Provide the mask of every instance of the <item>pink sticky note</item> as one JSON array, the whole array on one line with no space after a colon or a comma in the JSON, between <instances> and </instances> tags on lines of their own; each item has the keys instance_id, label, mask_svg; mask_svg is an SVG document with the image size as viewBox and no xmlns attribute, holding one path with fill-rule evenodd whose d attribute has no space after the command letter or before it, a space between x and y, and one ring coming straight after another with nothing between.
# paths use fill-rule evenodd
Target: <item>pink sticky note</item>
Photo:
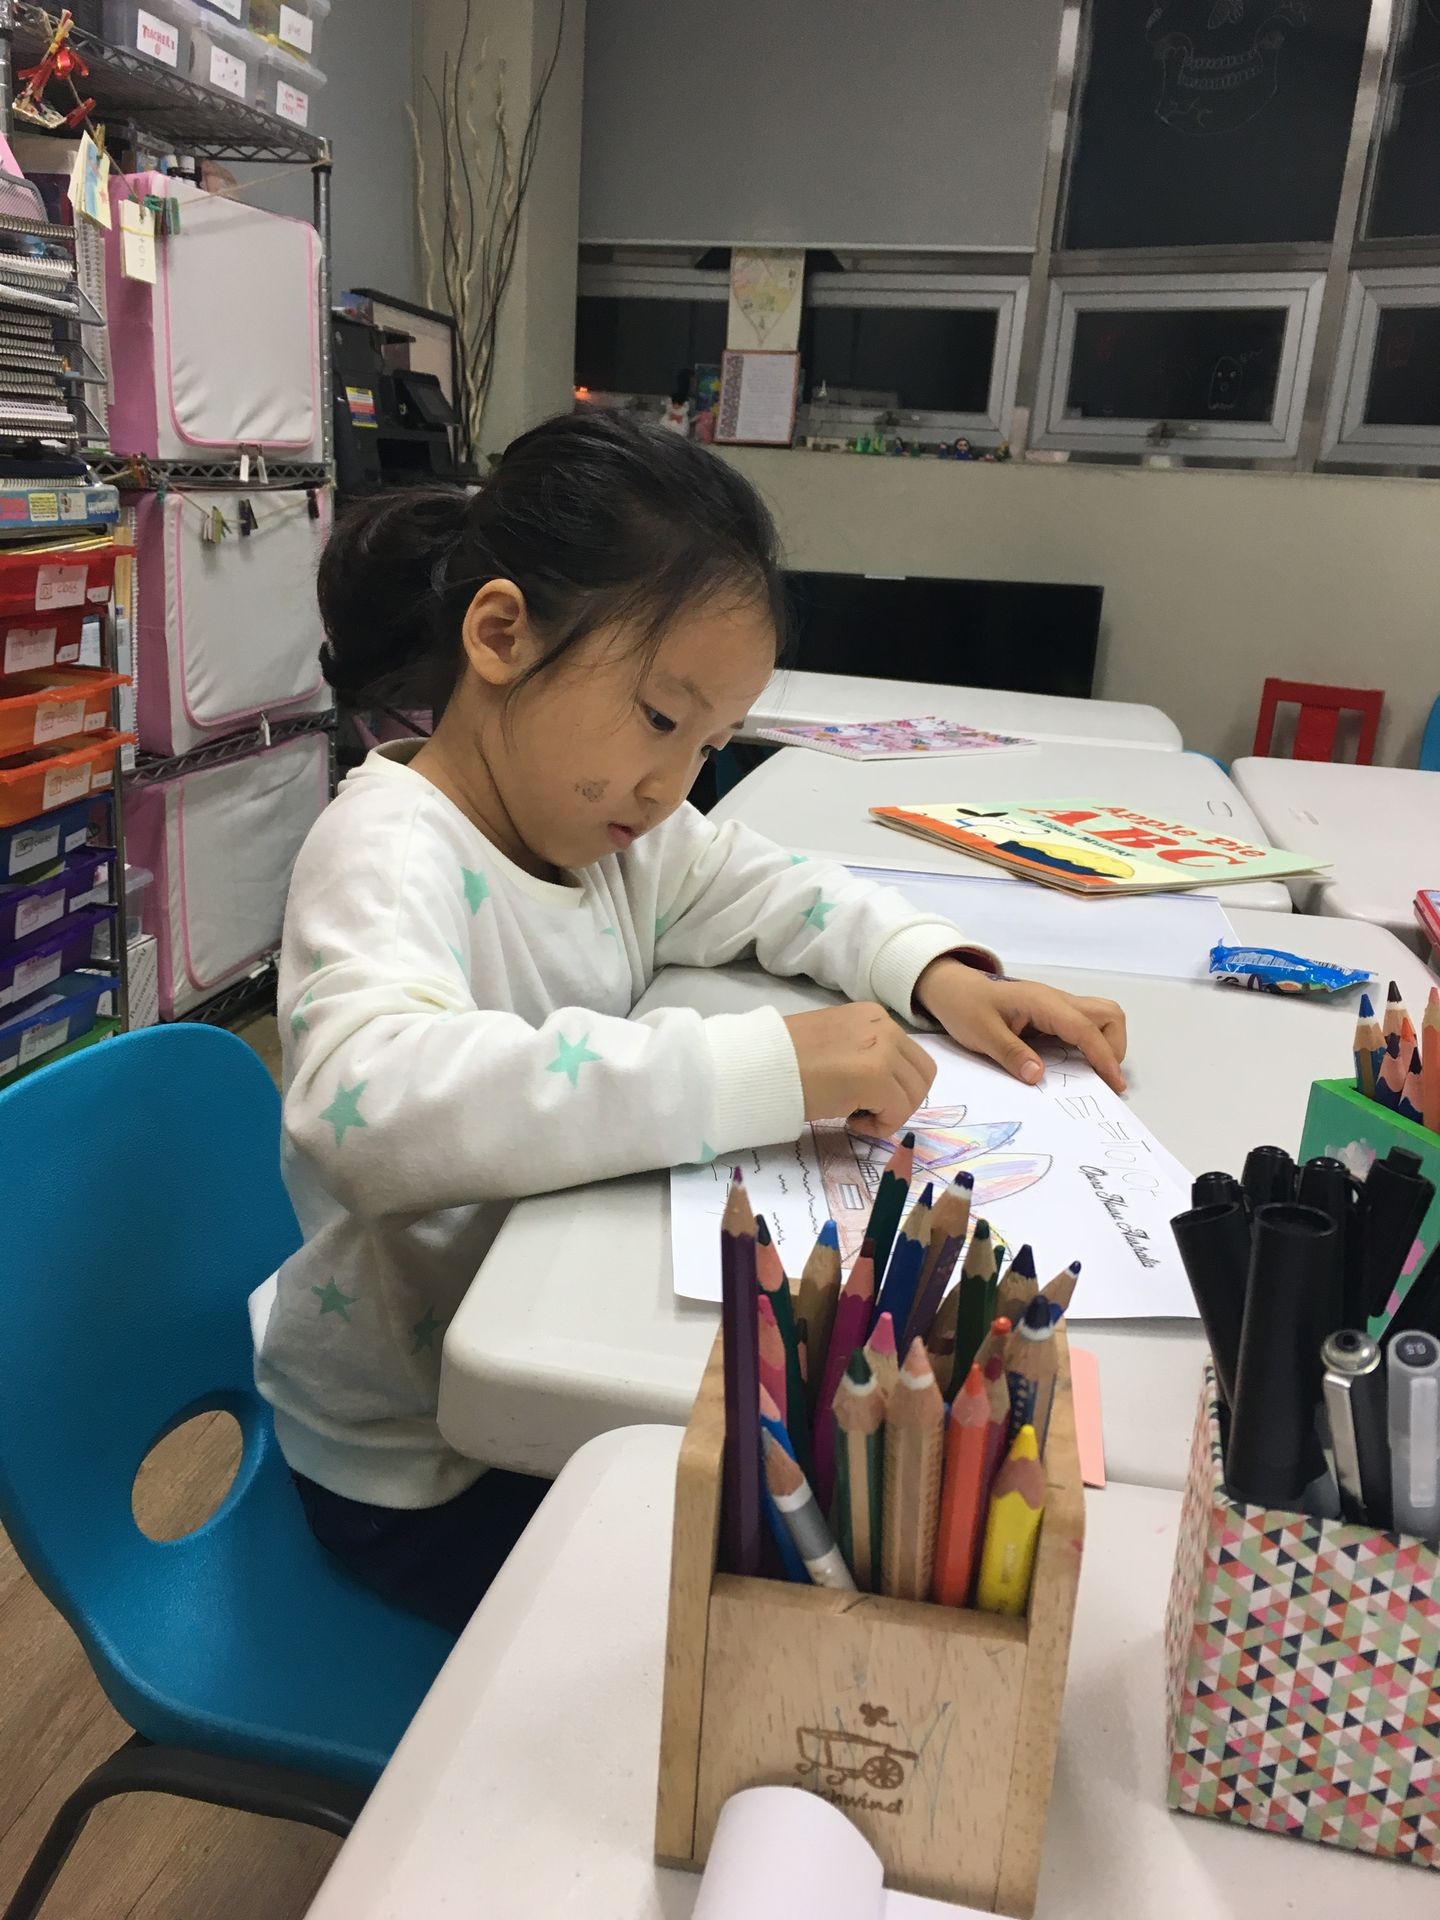
<instances>
[{"instance_id":1,"label":"pink sticky note","mask_svg":"<svg viewBox=\"0 0 1440 1920\"><path fill-rule=\"evenodd\" d=\"M1078 1453L1083 1483L1088 1487L1104 1488L1106 1480L1098 1362L1093 1352L1071 1346L1070 1353L1072 1394L1077 1434Z\"/></svg>"}]
</instances>

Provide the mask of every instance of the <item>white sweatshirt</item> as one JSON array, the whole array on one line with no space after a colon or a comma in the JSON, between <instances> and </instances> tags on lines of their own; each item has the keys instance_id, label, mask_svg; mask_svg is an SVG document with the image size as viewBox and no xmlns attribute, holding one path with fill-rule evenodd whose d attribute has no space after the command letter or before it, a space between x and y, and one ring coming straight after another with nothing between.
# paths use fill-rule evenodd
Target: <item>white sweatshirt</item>
<instances>
[{"instance_id":1,"label":"white sweatshirt","mask_svg":"<svg viewBox=\"0 0 1440 1920\"><path fill-rule=\"evenodd\" d=\"M788 1030L774 1009L710 1018L679 1008L626 1017L661 966L721 964L752 954L774 974L799 974L909 1017L916 978L932 960L965 944L952 924L913 911L902 896L787 852L735 822L716 827L688 805L629 849L554 884L530 876L498 851L434 785L406 764L418 742L372 752L311 831L294 870L284 933L278 998L284 1053L284 1171L305 1244L285 1265L255 1373L291 1467L342 1496L393 1508L424 1508L459 1494L484 1469L445 1444L435 1423L442 1337L513 1198L796 1138L803 1124L802 1084Z\"/></svg>"}]
</instances>

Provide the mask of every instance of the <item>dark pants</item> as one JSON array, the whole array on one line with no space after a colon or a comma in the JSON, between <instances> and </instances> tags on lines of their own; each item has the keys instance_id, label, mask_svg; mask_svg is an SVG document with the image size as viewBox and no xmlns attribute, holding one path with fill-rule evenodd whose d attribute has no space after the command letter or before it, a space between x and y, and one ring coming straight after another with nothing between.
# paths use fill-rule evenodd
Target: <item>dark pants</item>
<instances>
[{"instance_id":1,"label":"dark pants","mask_svg":"<svg viewBox=\"0 0 1440 1920\"><path fill-rule=\"evenodd\" d=\"M437 1507L411 1510L370 1505L339 1496L298 1474L291 1474L313 1534L356 1578L401 1608L419 1614L458 1636L547 1492L550 1482L502 1470L489 1470L460 1495Z\"/></svg>"}]
</instances>

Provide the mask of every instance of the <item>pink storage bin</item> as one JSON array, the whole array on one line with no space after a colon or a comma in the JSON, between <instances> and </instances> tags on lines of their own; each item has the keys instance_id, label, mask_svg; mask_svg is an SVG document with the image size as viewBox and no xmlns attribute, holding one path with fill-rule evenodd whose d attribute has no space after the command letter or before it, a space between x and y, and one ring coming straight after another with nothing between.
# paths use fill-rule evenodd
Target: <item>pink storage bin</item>
<instances>
[{"instance_id":1,"label":"pink storage bin","mask_svg":"<svg viewBox=\"0 0 1440 1920\"><path fill-rule=\"evenodd\" d=\"M169 780L133 788L126 801L127 858L151 870L155 880L145 895L144 930L157 938L159 1000L163 1019L179 1016L245 976L253 966L278 948L291 870L303 840L329 798L328 739L323 733L308 733L219 766L198 768Z\"/></svg>"},{"instance_id":2,"label":"pink storage bin","mask_svg":"<svg viewBox=\"0 0 1440 1920\"><path fill-rule=\"evenodd\" d=\"M332 519L329 490L316 490L317 517L312 518L306 491L207 491L182 497L175 492L139 495L135 507L137 557L136 628L139 738L143 749L163 754L183 753L225 734L254 727L259 714L279 722L329 710L333 699L322 678L318 658L323 636L315 595L315 571ZM218 544L202 541L203 511L220 508L232 532ZM249 500L257 521L253 534L239 537L241 499Z\"/></svg>"},{"instance_id":3,"label":"pink storage bin","mask_svg":"<svg viewBox=\"0 0 1440 1920\"><path fill-rule=\"evenodd\" d=\"M216 460L247 446L287 460L318 461L322 447L318 238L312 226L203 191L182 180L148 173L111 180L113 227L105 234L106 284L113 391L109 422L112 451L168 460ZM121 276L119 205L132 188L141 198L153 194L180 202L180 231L157 237L155 285Z\"/></svg>"}]
</instances>

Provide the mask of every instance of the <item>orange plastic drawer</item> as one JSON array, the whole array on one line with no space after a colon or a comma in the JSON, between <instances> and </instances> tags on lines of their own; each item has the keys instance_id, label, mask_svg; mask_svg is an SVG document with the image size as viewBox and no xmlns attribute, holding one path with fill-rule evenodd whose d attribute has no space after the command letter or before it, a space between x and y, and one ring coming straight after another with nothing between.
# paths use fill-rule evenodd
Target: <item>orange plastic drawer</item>
<instances>
[{"instance_id":1,"label":"orange plastic drawer","mask_svg":"<svg viewBox=\"0 0 1440 1920\"><path fill-rule=\"evenodd\" d=\"M73 609L47 615L31 613L18 620L0 614L0 677L76 664L80 660L87 609Z\"/></svg>"},{"instance_id":2,"label":"orange plastic drawer","mask_svg":"<svg viewBox=\"0 0 1440 1920\"><path fill-rule=\"evenodd\" d=\"M34 750L0 760L0 827L7 827L110 789L118 748L134 741L135 735L108 730L59 751Z\"/></svg>"},{"instance_id":3,"label":"orange plastic drawer","mask_svg":"<svg viewBox=\"0 0 1440 1920\"><path fill-rule=\"evenodd\" d=\"M10 617L82 607L100 609L108 602L113 588L116 558L133 550L128 544L104 537L93 541L75 540L0 550L0 615Z\"/></svg>"},{"instance_id":4,"label":"orange plastic drawer","mask_svg":"<svg viewBox=\"0 0 1440 1920\"><path fill-rule=\"evenodd\" d=\"M16 674L0 680L0 757L103 730L110 722L110 699L113 689L128 682L128 676L81 668L66 668Z\"/></svg>"}]
</instances>

